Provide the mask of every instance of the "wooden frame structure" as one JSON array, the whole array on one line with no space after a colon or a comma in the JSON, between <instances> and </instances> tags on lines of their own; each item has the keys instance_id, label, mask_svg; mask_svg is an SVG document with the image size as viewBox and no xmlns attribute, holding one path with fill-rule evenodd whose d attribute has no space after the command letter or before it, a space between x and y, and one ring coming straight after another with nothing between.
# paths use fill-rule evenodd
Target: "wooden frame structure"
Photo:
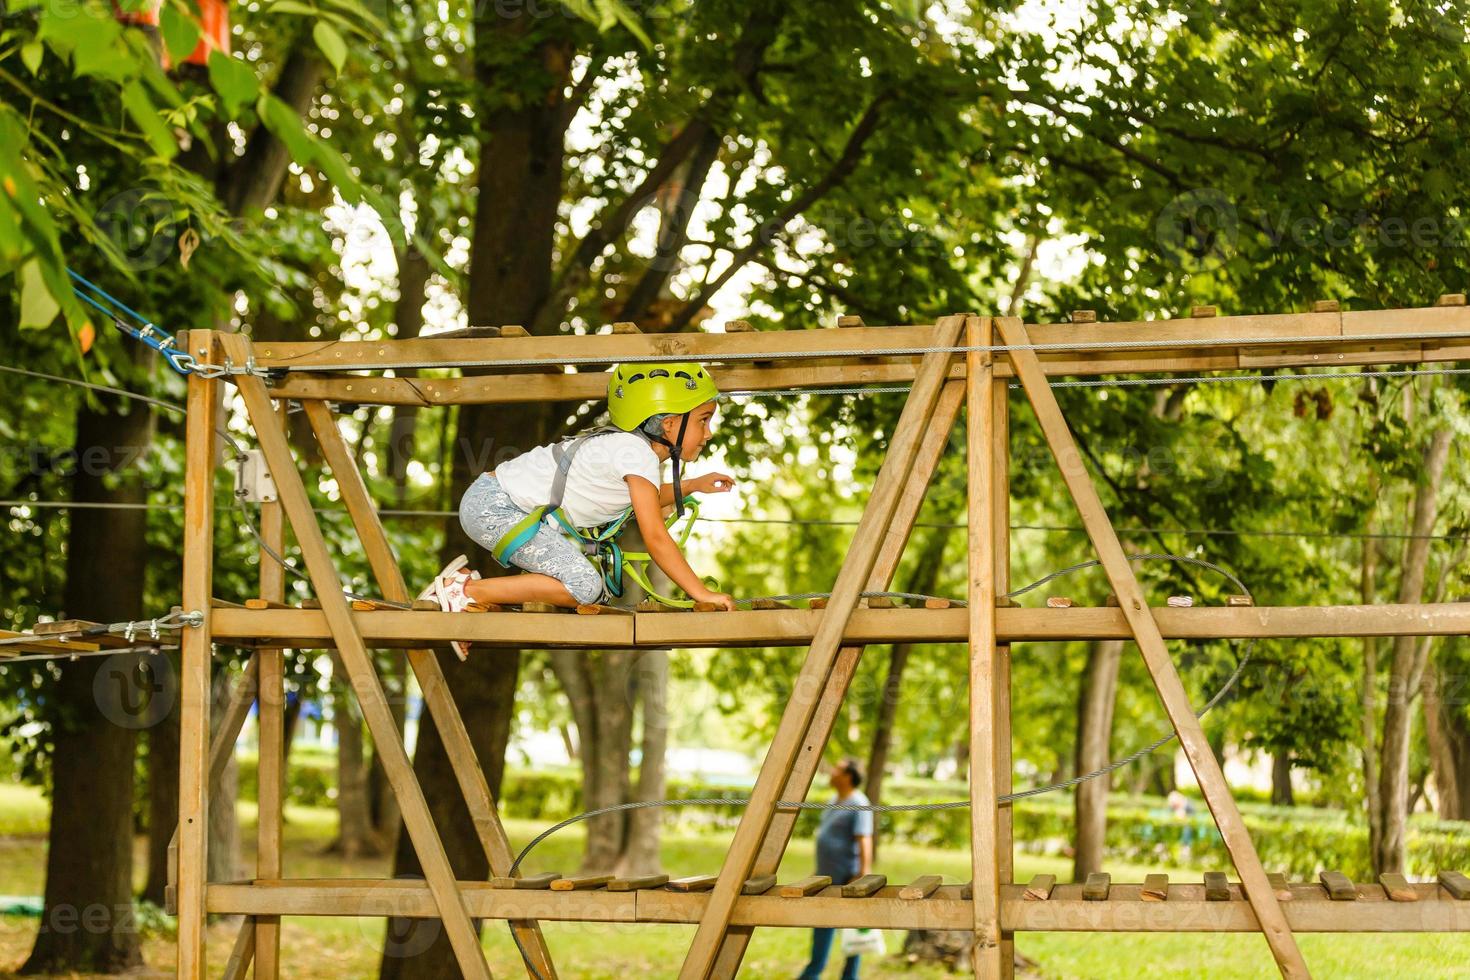
<instances>
[{"instance_id":1,"label":"wooden frame structure","mask_svg":"<svg viewBox=\"0 0 1470 980\"><path fill-rule=\"evenodd\" d=\"M1309 975L1293 934L1305 931L1470 931L1470 881L1455 871L1424 885L1387 875L1380 884L1289 884L1263 868L1165 647L1165 638L1426 635L1470 632L1470 604L1159 609L1147 604L1050 388L1050 377L1447 362L1470 358L1470 311L1457 296L1434 308L1356 313L1323 302L1304 314L1027 326L1018 320L961 314L921 326L663 336L635 334L253 344L242 335L193 330L181 346L201 362L270 370L189 379L183 607L204 617L182 640L182 748L176 895L180 977L204 977L206 915L246 915L226 973L275 980L283 915L386 915L440 918L464 976L489 978L474 920L505 919L527 955L530 976L558 975L537 922L571 920L696 924L680 978L734 977L756 926L859 926L971 929L976 974L1009 977L1017 931L1261 931L1284 977ZM334 421L328 402L432 405L601 398L607 362L673 357L709 361L727 390L765 390L886 382L912 386L831 597L822 608L552 618L550 613L450 614L349 604L288 445L278 405L299 400L339 486L384 599L405 604L410 595L365 485ZM512 649L548 644L583 648L801 645L810 648L719 875L682 881L511 879L511 848L435 652L453 638ZM1209 873L1204 884L1111 884L1106 875L1082 885L1013 882L1011 810L996 801L1010 790L1010 644L1024 640L1135 639L1236 867L1239 885ZM970 652L972 882L960 887L927 875L904 888L873 879L860 888L772 887L797 814L779 803L805 798L865 644L900 640L966 642ZM292 880L281 869L282 649L336 648L425 871L422 881ZM997 599L1009 589L1009 384L1023 387L1119 602L1117 608L1019 609ZM289 521L318 598L313 608L287 608L279 566L263 560L258 600L242 606L211 597L215 432L225 383L237 387L279 492L279 503L262 505L263 540L279 551ZM962 404L966 405L969 494L969 602L957 608L875 608L860 602L861 592L888 588ZM489 883L456 881L367 651L377 646L404 649L441 735L495 878ZM209 773L224 760L256 698L261 730L259 866L250 882L209 882L205 873ZM254 649L252 660L210 746L210 655L215 642ZM462 365L483 369L470 378L395 377L363 372ZM506 373L539 364L554 373Z\"/></svg>"}]
</instances>

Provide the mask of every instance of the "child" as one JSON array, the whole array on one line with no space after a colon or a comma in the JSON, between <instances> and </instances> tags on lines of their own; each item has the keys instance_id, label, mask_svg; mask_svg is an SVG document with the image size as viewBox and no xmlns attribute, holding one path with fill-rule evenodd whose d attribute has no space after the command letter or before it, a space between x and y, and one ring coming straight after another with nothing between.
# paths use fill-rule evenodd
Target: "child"
<instances>
[{"instance_id":1,"label":"child","mask_svg":"<svg viewBox=\"0 0 1470 980\"><path fill-rule=\"evenodd\" d=\"M682 462L696 458L709 440L718 390L709 374L698 364L681 362L649 365L618 365L610 376L608 402L614 428L590 431L562 444L537 447L480 476L467 490L460 504L460 520L468 535L490 551L504 567L518 567L532 574L486 579L467 569L465 555L450 562L419 597L437 599L444 611L462 611L471 602L511 604L536 601L571 607L604 601L607 590L602 574L588 558L581 542L544 518L580 529L599 527L619 518L631 507L650 557L690 598L734 609L732 596L710 590L691 568L664 524L663 507L682 508L684 492L727 492L733 488L733 478L716 472L683 481ZM673 484L661 483L662 460L673 458ZM455 640L455 652L465 658L469 644Z\"/></svg>"}]
</instances>

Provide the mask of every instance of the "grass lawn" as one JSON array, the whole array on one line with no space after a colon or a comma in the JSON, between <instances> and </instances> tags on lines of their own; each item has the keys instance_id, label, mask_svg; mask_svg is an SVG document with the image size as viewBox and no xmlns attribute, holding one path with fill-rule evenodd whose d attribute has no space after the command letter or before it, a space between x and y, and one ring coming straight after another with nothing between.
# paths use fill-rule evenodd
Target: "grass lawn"
<instances>
[{"instance_id":1,"label":"grass lawn","mask_svg":"<svg viewBox=\"0 0 1470 980\"><path fill-rule=\"evenodd\" d=\"M1037 963L1036 976L1051 978L1133 978L1142 971L1164 976L1261 977L1274 973L1268 950L1259 936L1025 934L1017 940L1018 952ZM673 976L693 931L693 926L636 926L584 923L549 923L543 928L564 977L588 980L634 976L654 978ZM1318 977L1462 977L1470 960L1470 935L1306 935L1299 937L1309 964ZM383 938L382 920L346 918L286 918L283 928L283 976L291 978L354 978L375 976ZM46 802L32 787L0 785L0 894L39 895L44 883ZM331 810L289 809L285 865L292 876L382 876L388 867L384 858L348 862L319 854L335 827ZM808 931L765 929L756 932L741 975L755 977L794 977L805 963ZM879 870L896 882L936 871L955 881L969 879L968 858L961 853L893 844L882 848ZM665 869L675 875L711 872L719 867L729 835L667 835L663 847ZM582 837L574 827L543 843L527 862L527 870L569 871L577 867ZM21 965L34 939L37 920L0 916L0 975ZM910 968L895 954L902 946L903 932L886 935L890 955L864 964L864 977L921 980L949 975L937 967ZM487 926L484 940L493 971L500 976L517 976L518 956L503 927ZM144 945L151 978L172 976L171 936L149 935ZM1066 859L1018 854L1017 878L1049 872L1064 880L1071 870ZM781 877L792 878L811 872L811 841L798 839L792 846ZM233 935L226 925L211 929L212 974L221 972ZM507 829L518 847L543 828L530 822L509 821ZM253 860L254 807L241 806L247 860ZM1121 864L1108 867L1116 879L1138 881L1148 869ZM142 868L142 844L139 840L138 867Z\"/></svg>"}]
</instances>

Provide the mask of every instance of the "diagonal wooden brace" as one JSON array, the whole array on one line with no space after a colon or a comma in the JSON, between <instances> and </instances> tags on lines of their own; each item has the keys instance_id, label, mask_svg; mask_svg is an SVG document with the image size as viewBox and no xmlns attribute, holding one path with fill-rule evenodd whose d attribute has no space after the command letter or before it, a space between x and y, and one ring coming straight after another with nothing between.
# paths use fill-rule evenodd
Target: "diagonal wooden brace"
<instances>
[{"instance_id":1,"label":"diagonal wooden brace","mask_svg":"<svg viewBox=\"0 0 1470 980\"><path fill-rule=\"evenodd\" d=\"M903 486L909 480L923 430L935 406L953 355L947 351L925 354L847 556L833 588L833 594L817 630L760 773L680 973L681 980L702 980L712 975L719 948L746 879L750 877L755 862L819 704L838 653L843 632L874 567L882 539L889 530ZM953 347L965 322L965 316L943 317L933 331L933 345L942 348Z\"/></svg>"},{"instance_id":2,"label":"diagonal wooden brace","mask_svg":"<svg viewBox=\"0 0 1470 980\"><path fill-rule=\"evenodd\" d=\"M1310 973L1246 829L1221 768L1206 739L1150 609L1085 466L1034 350L1012 349L1008 355L1018 375L1139 648L1160 697L1233 860L1245 891L1283 977L1306 978ZM1030 345L1028 332L1019 318L996 318L1004 346L1015 348Z\"/></svg>"},{"instance_id":3,"label":"diagonal wooden brace","mask_svg":"<svg viewBox=\"0 0 1470 980\"><path fill-rule=\"evenodd\" d=\"M491 973L431 814L392 716L381 683L343 592L336 568L284 435L273 412L271 399L262 379L245 373L235 379L277 488L280 500L297 540L313 585L385 771L400 806L403 819L462 973L473 980L489 980ZM223 334L218 337L226 356L236 365L250 362L250 341L237 334Z\"/></svg>"},{"instance_id":4,"label":"diagonal wooden brace","mask_svg":"<svg viewBox=\"0 0 1470 980\"><path fill-rule=\"evenodd\" d=\"M913 472L902 493L865 591L881 591L889 586L901 560L938 461L946 451L966 386L963 381L950 381L942 389L913 466ZM840 650L790 776L780 796L784 800L804 800L809 791L864 650L863 646L845 646ZM777 873L799 815L796 810L777 810L754 865L753 876ZM716 977L736 976L755 927L732 926L721 946L713 973Z\"/></svg>"},{"instance_id":5,"label":"diagonal wooden brace","mask_svg":"<svg viewBox=\"0 0 1470 980\"><path fill-rule=\"evenodd\" d=\"M514 855L481 766L467 732L461 714L449 690L440 664L432 649L410 649L407 655L466 801L493 877L509 877ZM303 402L305 412L332 472L384 598L394 602L407 602L412 598L367 487L326 404L316 399ZM513 920L510 924L530 960L528 974L549 980L557 976L543 936L536 921Z\"/></svg>"}]
</instances>

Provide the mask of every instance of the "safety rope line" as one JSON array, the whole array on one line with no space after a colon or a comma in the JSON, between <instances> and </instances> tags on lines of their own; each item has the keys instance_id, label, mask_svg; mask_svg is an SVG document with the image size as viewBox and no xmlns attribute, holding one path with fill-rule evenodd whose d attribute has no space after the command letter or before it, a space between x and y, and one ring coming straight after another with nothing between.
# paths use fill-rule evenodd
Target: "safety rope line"
<instances>
[{"instance_id":1,"label":"safety rope line","mask_svg":"<svg viewBox=\"0 0 1470 980\"><path fill-rule=\"evenodd\" d=\"M142 620L116 622L108 624L97 624L57 633L39 635L31 634L0 638L0 646L24 645L39 642L84 640L90 637L105 635L121 635L131 644L141 634L146 634L151 640L160 640L162 632L180 632L187 628L197 628L203 625L203 612L177 610L165 616Z\"/></svg>"},{"instance_id":2,"label":"safety rope line","mask_svg":"<svg viewBox=\"0 0 1470 980\"><path fill-rule=\"evenodd\" d=\"M1083 353L1113 351L1170 350L1208 346L1289 346L1305 344L1368 343L1387 341L1450 340L1470 338L1470 331L1367 334L1347 336L1306 335L1277 337L1207 337L1143 340L1081 341L1019 344L909 346L800 351L710 352L703 359L714 363L833 358L913 357L936 353L1006 353L1024 351L1043 353ZM293 367L289 361L319 355L339 344L372 342L334 339L312 350L289 357L271 358L271 371L325 373L436 368L533 367L553 366L576 367L617 363L621 358L602 356L436 360L418 359ZM649 364L688 361L690 354L640 354L629 360Z\"/></svg>"}]
</instances>

